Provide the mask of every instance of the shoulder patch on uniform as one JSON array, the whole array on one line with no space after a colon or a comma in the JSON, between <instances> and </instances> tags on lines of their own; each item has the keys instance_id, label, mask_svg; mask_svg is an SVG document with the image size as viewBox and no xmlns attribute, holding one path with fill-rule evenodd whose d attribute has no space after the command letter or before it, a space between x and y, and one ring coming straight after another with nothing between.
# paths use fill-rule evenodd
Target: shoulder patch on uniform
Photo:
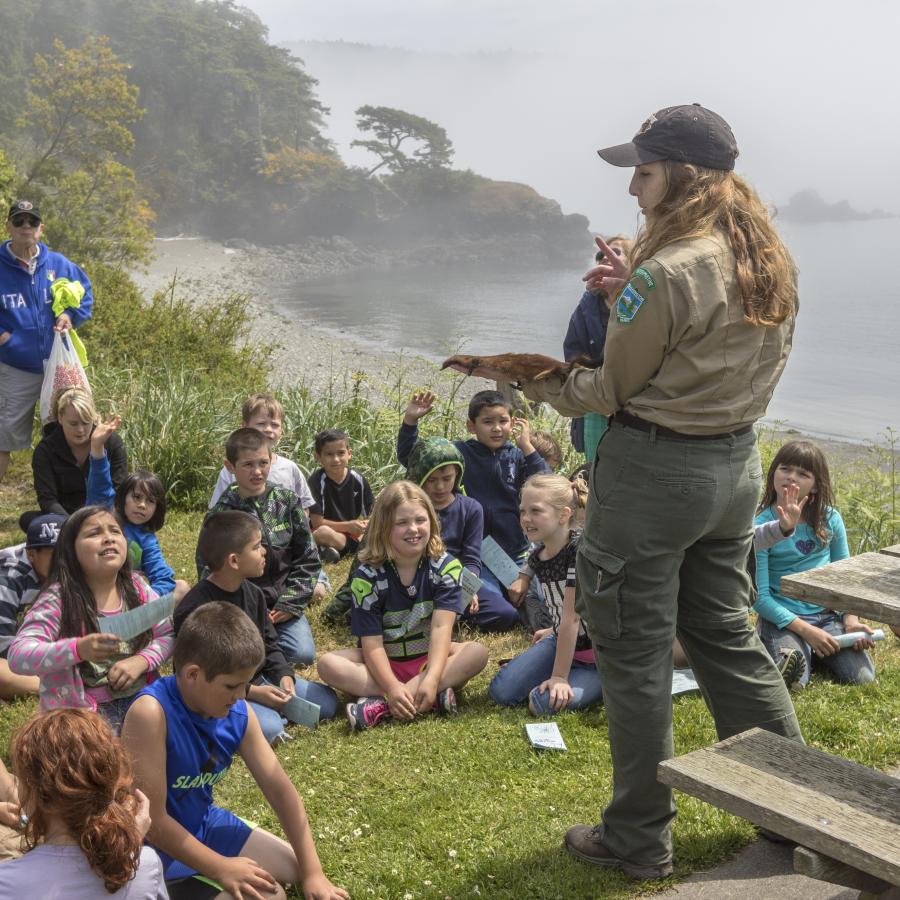
<instances>
[{"instance_id":1,"label":"shoulder patch on uniform","mask_svg":"<svg viewBox=\"0 0 900 900\"><path fill-rule=\"evenodd\" d=\"M633 271L633 276L642 279L646 285L647 289L651 289L655 288L655 281L653 277L647 269L643 267L639 267Z\"/></svg>"},{"instance_id":2,"label":"shoulder patch on uniform","mask_svg":"<svg viewBox=\"0 0 900 900\"><path fill-rule=\"evenodd\" d=\"M455 583L459 583L462 572L462 564L456 558L450 557L449 558L445 557L447 563L440 568L440 576L450 576Z\"/></svg>"},{"instance_id":3,"label":"shoulder patch on uniform","mask_svg":"<svg viewBox=\"0 0 900 900\"><path fill-rule=\"evenodd\" d=\"M631 322L646 299L636 290L636 288L629 282L619 295L616 305L616 317L619 322L625 324Z\"/></svg>"}]
</instances>

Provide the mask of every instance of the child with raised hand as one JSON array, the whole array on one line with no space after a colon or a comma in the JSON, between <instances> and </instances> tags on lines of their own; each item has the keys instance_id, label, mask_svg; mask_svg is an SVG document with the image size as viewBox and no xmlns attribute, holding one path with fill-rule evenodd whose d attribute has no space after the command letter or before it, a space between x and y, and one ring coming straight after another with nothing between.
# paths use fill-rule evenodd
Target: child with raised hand
<instances>
[{"instance_id":1,"label":"child with raised hand","mask_svg":"<svg viewBox=\"0 0 900 900\"><path fill-rule=\"evenodd\" d=\"M295 695L319 705L321 719L333 718L338 708L336 694L326 686L295 677L293 668L287 661L280 646L277 631L270 619L263 591L248 579L261 577L265 567L266 550L263 546L259 520L248 513L236 510L226 510L209 514L203 522L196 551L211 573L189 591L176 608L173 619L176 638L185 620L197 607L216 601L230 603L245 612L257 627L265 645L265 658L248 689L246 697L258 720L266 740L271 743L280 738L285 739L286 720L281 715L281 708Z\"/></svg>"},{"instance_id":2,"label":"child with raised hand","mask_svg":"<svg viewBox=\"0 0 900 900\"><path fill-rule=\"evenodd\" d=\"M99 896L124 900L167 900L161 862L152 848L141 845L150 823L147 798L133 786L130 759L104 719L87 710L59 709L29 719L13 737L11 748L12 763L18 779L19 802L25 815L24 840L27 851L21 858L2 863L0 881L3 897L65 897L69 900L96 900Z\"/></svg>"},{"instance_id":3,"label":"child with raised hand","mask_svg":"<svg viewBox=\"0 0 900 900\"><path fill-rule=\"evenodd\" d=\"M514 561L522 562L528 552L528 544L519 522L519 492L527 477L533 474L549 472L549 468L531 443L531 432L526 419L513 418L509 401L495 390L476 392L468 405L467 431L475 437L465 441L459 440L453 442L463 455L466 467L460 485L466 494L481 503L485 515L484 536L491 536ZM483 584L478 599L483 609L491 594L500 596L494 603L497 616L494 631L509 630L519 622L518 608L522 603L525 594L514 594L501 585L489 568L483 566L481 574ZM429 391L421 391L413 394L406 408L398 434L397 455L401 464L407 465L410 454L418 438L418 421L432 411L437 396ZM515 429L515 445L510 439Z\"/></svg>"},{"instance_id":4,"label":"child with raised hand","mask_svg":"<svg viewBox=\"0 0 900 900\"><path fill-rule=\"evenodd\" d=\"M539 546L529 555L524 580L540 579L545 604L552 620L552 626L535 632L533 646L502 667L488 687L491 698L500 705L516 705L527 701L532 715L554 714L564 709L579 709L597 702L602 698L601 682L594 663L591 641L575 609L575 560L581 532L573 527L574 511L586 503L588 489L581 479L571 482L563 475L535 475L528 479L522 491L521 520L526 535Z\"/></svg>"},{"instance_id":5,"label":"child with raised hand","mask_svg":"<svg viewBox=\"0 0 900 900\"><path fill-rule=\"evenodd\" d=\"M755 520L757 529L775 521L784 537L799 512L799 521L790 537L756 553L756 580L759 597L753 608L759 615L757 629L764 644L790 685L800 687L807 685L813 661L824 665L839 682L861 684L873 681L875 676L874 664L865 649L875 645L867 636L874 631L852 614L839 612L780 594L781 577L812 569L849 556L845 527L839 512L833 507L833 494L827 461L819 448L809 441L791 441L780 448L769 468L764 495ZM847 632L860 632L860 638L852 648L840 649L835 637Z\"/></svg>"},{"instance_id":6,"label":"child with raised hand","mask_svg":"<svg viewBox=\"0 0 900 900\"><path fill-rule=\"evenodd\" d=\"M376 499L364 547L359 552L360 565L352 580L354 602L351 614L351 630L360 640L360 648L338 650L324 655L317 664L320 677L335 689L362 699L346 706L351 730L369 728L392 718L409 721L434 709L447 715L457 711L455 691L485 667L488 651L478 642L454 643L452 634L457 615L461 613L460 562L444 551L435 512L424 490L407 480L387 485Z\"/></svg>"},{"instance_id":7,"label":"child with raised hand","mask_svg":"<svg viewBox=\"0 0 900 900\"><path fill-rule=\"evenodd\" d=\"M72 513L59 532L48 586L31 607L9 649L9 664L12 672L40 677L40 708L46 710L61 707L81 707L99 711L117 731L134 697L155 675L157 669L169 658L173 643L171 619L165 619L128 642L120 642L116 635L100 632L99 619L115 616L157 598L156 592L131 571L123 528L115 514L103 507L89 506Z\"/></svg>"},{"instance_id":8,"label":"child with raised hand","mask_svg":"<svg viewBox=\"0 0 900 900\"><path fill-rule=\"evenodd\" d=\"M165 489L159 477L153 473L143 470L127 475L117 490L113 485L106 445L121 423L120 417L116 416L107 422L101 422L95 426L90 439L90 462L87 486L87 504L114 507L124 521L124 531L128 544L129 559L133 571L141 573L159 595L174 593L179 600L189 588L186 581L175 579L174 571L165 560L156 534L164 525L166 509Z\"/></svg>"},{"instance_id":9,"label":"child with raised hand","mask_svg":"<svg viewBox=\"0 0 900 900\"><path fill-rule=\"evenodd\" d=\"M348 900L348 892L333 885L323 873L303 803L267 741L244 695L264 659L264 644L256 626L241 609L229 603L211 602L195 610L180 628L173 659L174 675L163 677L143 691L128 713L121 739L131 755L138 785L149 798L152 823L147 838L161 854L170 900L204 900L249 897L285 900L282 884L299 884L306 900ZM240 755L287 836L287 842L213 804L213 786L226 776L235 754Z\"/></svg>"},{"instance_id":10,"label":"child with raised hand","mask_svg":"<svg viewBox=\"0 0 900 900\"><path fill-rule=\"evenodd\" d=\"M334 563L345 556L356 552L365 529L374 501L370 485L364 475L349 466L352 455L349 436L343 430L331 428L318 433L314 439L314 453L319 466L310 477L310 488L315 501L309 510L310 521L315 541L325 562Z\"/></svg>"},{"instance_id":11,"label":"child with raised hand","mask_svg":"<svg viewBox=\"0 0 900 900\"><path fill-rule=\"evenodd\" d=\"M268 482L271 460L271 449L265 434L254 428L241 428L229 435L225 445L226 467L237 479L218 500L212 512L234 509L252 514L259 522L266 554L264 573L259 577L251 579L263 592L285 656L290 664L311 665L315 658L314 639L304 611L310 602L321 572L321 562L310 532L309 522L297 494ZM198 575L205 575L205 563L198 557Z\"/></svg>"}]
</instances>

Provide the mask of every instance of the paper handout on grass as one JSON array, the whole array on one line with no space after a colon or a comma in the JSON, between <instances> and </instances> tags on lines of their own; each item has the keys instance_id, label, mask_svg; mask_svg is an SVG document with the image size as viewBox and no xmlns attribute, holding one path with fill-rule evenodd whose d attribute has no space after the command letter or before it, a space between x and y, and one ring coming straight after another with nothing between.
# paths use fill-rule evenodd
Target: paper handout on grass
<instances>
[{"instance_id":1,"label":"paper handout on grass","mask_svg":"<svg viewBox=\"0 0 900 900\"><path fill-rule=\"evenodd\" d=\"M112 616L101 616L99 620L100 632L115 635L124 641L130 640L172 615L175 607L175 600L174 595L170 593L153 600L134 609Z\"/></svg>"},{"instance_id":2,"label":"paper handout on grass","mask_svg":"<svg viewBox=\"0 0 900 900\"><path fill-rule=\"evenodd\" d=\"M508 588L519 576L520 572L518 564L513 560L509 556L491 536L483 538L481 555L482 561L496 577L501 584Z\"/></svg>"},{"instance_id":3,"label":"paper handout on grass","mask_svg":"<svg viewBox=\"0 0 900 900\"><path fill-rule=\"evenodd\" d=\"M560 732L557 724L553 722L547 723L529 723L525 725L526 734L533 748L539 750L555 750L566 751L567 749Z\"/></svg>"},{"instance_id":4,"label":"paper handout on grass","mask_svg":"<svg viewBox=\"0 0 900 900\"><path fill-rule=\"evenodd\" d=\"M679 669L677 668L673 670L672 679L672 688L671 692L673 696L678 694L691 692L700 690L699 686L693 674L692 669L688 668Z\"/></svg>"}]
</instances>

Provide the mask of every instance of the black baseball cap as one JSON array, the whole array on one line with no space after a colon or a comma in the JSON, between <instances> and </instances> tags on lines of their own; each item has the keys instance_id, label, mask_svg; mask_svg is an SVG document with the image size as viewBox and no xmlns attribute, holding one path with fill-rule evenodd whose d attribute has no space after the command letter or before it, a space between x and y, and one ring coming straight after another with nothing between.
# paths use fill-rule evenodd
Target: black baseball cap
<instances>
[{"instance_id":1,"label":"black baseball cap","mask_svg":"<svg viewBox=\"0 0 900 900\"><path fill-rule=\"evenodd\" d=\"M30 522L27 528L25 545L26 549L35 549L46 548L55 546L62 526L66 520L67 516L56 514L45 514L35 516Z\"/></svg>"},{"instance_id":2,"label":"black baseball cap","mask_svg":"<svg viewBox=\"0 0 900 900\"><path fill-rule=\"evenodd\" d=\"M44 221L37 207L31 201L25 200L18 200L10 207L8 219L12 219L15 215L26 214L35 218L40 222Z\"/></svg>"},{"instance_id":3,"label":"black baseball cap","mask_svg":"<svg viewBox=\"0 0 900 900\"><path fill-rule=\"evenodd\" d=\"M696 103L664 108L651 115L644 123L631 142L597 150L598 154L606 161L615 166L630 167L665 160L672 160L720 170L733 170L738 151L736 140L728 123L718 115Z\"/></svg>"}]
</instances>

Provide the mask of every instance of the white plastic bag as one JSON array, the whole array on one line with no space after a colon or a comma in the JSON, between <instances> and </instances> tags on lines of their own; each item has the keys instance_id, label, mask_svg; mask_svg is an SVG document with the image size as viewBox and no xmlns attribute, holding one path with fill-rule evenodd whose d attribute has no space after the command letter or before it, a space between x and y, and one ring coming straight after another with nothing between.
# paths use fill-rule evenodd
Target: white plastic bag
<instances>
[{"instance_id":1,"label":"white plastic bag","mask_svg":"<svg viewBox=\"0 0 900 900\"><path fill-rule=\"evenodd\" d=\"M54 336L50 356L45 366L40 401L40 413L42 425L55 420L54 408L56 399L62 391L72 387L83 388L90 396L91 392L85 371L67 335L58 331Z\"/></svg>"}]
</instances>

